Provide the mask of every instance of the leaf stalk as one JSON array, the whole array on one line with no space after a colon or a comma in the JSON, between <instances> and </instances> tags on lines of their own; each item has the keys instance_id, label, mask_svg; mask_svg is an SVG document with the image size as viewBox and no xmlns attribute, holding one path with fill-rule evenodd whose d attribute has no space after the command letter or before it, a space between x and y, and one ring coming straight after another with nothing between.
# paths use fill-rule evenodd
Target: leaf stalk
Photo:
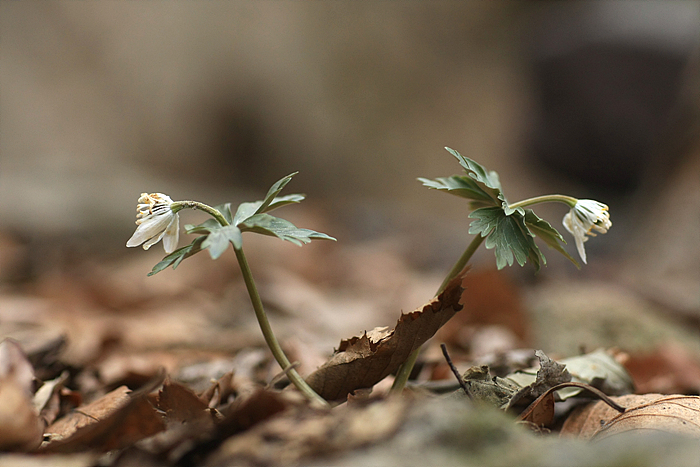
<instances>
[{"instance_id":1,"label":"leaf stalk","mask_svg":"<svg viewBox=\"0 0 700 467\"><path fill-rule=\"evenodd\" d=\"M507 206L511 209L515 209L541 203L548 202L561 202L568 205L571 209L575 206L578 201L576 198L564 195L556 194L552 194L550 195L544 195L526 199L509 205Z\"/></svg>"},{"instance_id":2,"label":"leaf stalk","mask_svg":"<svg viewBox=\"0 0 700 467\"><path fill-rule=\"evenodd\" d=\"M469 261L484 239L481 235L476 235L458 260L446 276L435 295L437 297L442 293L451 280L458 276L462 273ZM391 394L400 394L403 390L408 380L419 355L421 348L419 347L411 353L407 359L399 368L391 389Z\"/></svg>"},{"instance_id":3,"label":"leaf stalk","mask_svg":"<svg viewBox=\"0 0 700 467\"><path fill-rule=\"evenodd\" d=\"M320 397L305 381L293 367L280 345L272 329L268 319L243 250L234 246L234 249L255 314L266 343L277 362L286 373L291 382L310 400L324 407L330 407L327 401ZM200 202L194 201L180 201L173 203L171 209L176 212L184 208L199 209L211 215L224 227L231 225L219 210Z\"/></svg>"},{"instance_id":4,"label":"leaf stalk","mask_svg":"<svg viewBox=\"0 0 700 467\"><path fill-rule=\"evenodd\" d=\"M283 370L287 371L287 375L290 380L308 399L329 408L329 404L314 391L305 381L294 368L285 354L272 330L270 323L265 312L250 269L246 258L242 249L234 248L239 265L260 327L266 342L276 360Z\"/></svg>"}]
</instances>

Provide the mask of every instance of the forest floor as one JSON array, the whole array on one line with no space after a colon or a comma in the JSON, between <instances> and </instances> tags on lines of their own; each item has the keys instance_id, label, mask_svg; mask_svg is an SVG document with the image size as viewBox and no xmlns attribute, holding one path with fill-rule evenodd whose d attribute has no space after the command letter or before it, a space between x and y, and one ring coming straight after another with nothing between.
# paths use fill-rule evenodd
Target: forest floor
<instances>
[{"instance_id":1,"label":"forest floor","mask_svg":"<svg viewBox=\"0 0 700 467\"><path fill-rule=\"evenodd\" d=\"M26 244L9 234L1 236L3 283L0 293L0 428L0 465L122 466L429 465L631 465L699 465L697 438L700 434L700 407L695 396L700 392L700 342L697 324L674 316L627 289L609 281L565 278L525 283L502 271L480 268L469 271L453 297L431 300L441 275L418 270L405 260L407 245L396 239L375 240L348 246L321 242L301 248L263 238L247 243L248 253L272 326L299 373L307 377L331 359L334 350L345 351L357 365L347 372L342 364L329 365L340 388L330 409L314 406L292 388L265 345L232 253L212 262L205 253L152 277L145 276L160 258L160 245L145 253L104 258L65 252L53 258L37 258ZM645 405L637 423L605 437L600 427L620 414L588 412L588 423L567 421L574 407L597 403L600 397L576 398L554 403L554 399L503 410L465 397L441 350L443 342L460 375L473 366L490 365L487 382L539 364L534 350L542 349L553 361L601 350L620 373L628 374L634 386L609 390L615 397L625 393L670 395L673 399L620 399L628 408ZM397 351L419 331L407 326L447 311L455 315L424 346L412 380L402 396L388 395L393 378L376 371L376 357L354 346L364 335L367 352ZM657 424L669 408L682 410L671 417L688 430ZM360 374L378 380L371 389L347 386ZM604 389L614 386L610 372L588 382ZM623 436L644 429L675 434Z\"/></svg>"}]
</instances>

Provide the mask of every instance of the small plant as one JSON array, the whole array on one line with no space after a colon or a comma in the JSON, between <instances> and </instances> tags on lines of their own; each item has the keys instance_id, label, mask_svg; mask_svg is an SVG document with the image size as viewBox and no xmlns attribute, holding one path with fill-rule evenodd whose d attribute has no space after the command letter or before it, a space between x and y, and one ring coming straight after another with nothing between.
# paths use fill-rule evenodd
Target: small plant
<instances>
[{"instance_id":1,"label":"small plant","mask_svg":"<svg viewBox=\"0 0 700 467\"><path fill-rule=\"evenodd\" d=\"M566 242L557 230L526 207L545 202L560 202L566 204L570 209L563 219L563 225L574 237L581 260L586 263L585 243L589 236L595 236L596 232L605 234L612 225L607 205L593 200L581 200L568 196L556 194L535 197L510 204L507 200L501 186L498 175L495 171L487 171L483 166L452 149L444 148L456 158L467 174L433 179L418 178L428 188L439 190L471 200L469 217L473 219L468 232L476 235L440 285L436 295L440 294L451 280L461 274L476 250L485 241L486 249L494 249L498 269L513 265L514 259L521 267L529 260L538 271L546 259L534 240L537 236L550 247L561 253L579 268L579 263L562 248ZM399 393L404 387L421 349L416 349L399 369L392 390Z\"/></svg>"},{"instance_id":2,"label":"small plant","mask_svg":"<svg viewBox=\"0 0 700 467\"><path fill-rule=\"evenodd\" d=\"M127 243L128 248L142 245L145 250L162 240L166 255L148 275L153 275L171 266L175 269L183 260L203 250L208 250L212 260L220 257L231 244L235 253L257 318L267 344L275 358L292 383L313 402L329 406L295 370L278 343L266 315L242 247L242 232L252 232L277 237L300 246L314 239L336 240L325 234L297 227L288 221L268 214L275 209L304 200L304 196L299 194L277 196L296 173L292 173L276 182L261 201L243 203L233 212L230 203L214 207L195 201L175 201L161 193L142 194L138 201L136 223L138 227ZM569 212L564 216L563 225L574 237L580 258L586 263L585 242L597 233L605 233L612 226L607 206L594 200L581 200L560 194L540 196L513 203L508 202L503 192L496 172L486 170L483 166L451 149L446 148L459 162L467 174L430 180L419 178L425 186L450 193L471 200L469 217L473 219L468 232L475 236L448 274L436 293L437 298L452 280L463 275L466 266L478 247L485 242L486 249L494 249L498 270L516 262L522 266L529 260L537 271L547 260L535 242L536 237L562 254L580 268L579 263L564 250L565 240L557 230L526 207L545 202L560 202L569 206ZM177 249L179 237L179 211L186 208L200 209L214 217L198 225L185 225L185 233L199 235L188 245ZM421 348L412 346L408 358L403 357L392 389L393 393L400 393L405 385Z\"/></svg>"},{"instance_id":3,"label":"small plant","mask_svg":"<svg viewBox=\"0 0 700 467\"><path fill-rule=\"evenodd\" d=\"M175 269L183 260L203 250L208 250L212 259L217 259L225 252L229 244L233 246L257 319L267 344L276 360L294 385L310 400L327 407L327 402L311 389L294 368L276 339L266 315L249 266L243 251L242 232L251 232L277 237L300 246L314 239L336 240L326 234L298 227L286 220L270 215L269 212L286 205L301 202L306 196L299 194L278 196L281 191L297 172L280 179L272 186L262 201L241 203L233 213L230 203L214 207L195 201L174 201L168 196L160 193L142 194L137 205L137 229L127 242L126 247L142 246L146 250L162 239L166 255L148 275L153 275L171 266ZM200 234L189 245L176 249L179 238L179 211L186 208L199 209L214 217L198 225L184 225L187 234Z\"/></svg>"}]
</instances>

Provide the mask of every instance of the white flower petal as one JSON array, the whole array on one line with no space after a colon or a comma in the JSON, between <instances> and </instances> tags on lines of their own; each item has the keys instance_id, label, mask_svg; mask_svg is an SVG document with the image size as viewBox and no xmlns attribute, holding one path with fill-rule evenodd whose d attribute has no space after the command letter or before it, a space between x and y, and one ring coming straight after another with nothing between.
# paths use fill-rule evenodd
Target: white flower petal
<instances>
[{"instance_id":1,"label":"white flower petal","mask_svg":"<svg viewBox=\"0 0 700 467\"><path fill-rule=\"evenodd\" d=\"M137 205L137 218L136 223L138 227L132 236L127 242L126 247L134 247L143 244L143 248L147 250L153 245L164 238L164 249L168 254L176 249L179 237L179 216L171 210L172 201L170 197L161 193L142 193Z\"/></svg>"},{"instance_id":2,"label":"white flower petal","mask_svg":"<svg viewBox=\"0 0 700 467\"><path fill-rule=\"evenodd\" d=\"M162 239L165 233L166 232L162 231L157 236L152 238L145 243L143 245L143 250L147 250L153 245Z\"/></svg>"},{"instance_id":3,"label":"white flower petal","mask_svg":"<svg viewBox=\"0 0 700 467\"><path fill-rule=\"evenodd\" d=\"M596 236L593 230L604 234L612 225L608 210L608 206L594 200L578 200L575 206L564 216L563 225L574 237L579 254L585 265L586 263L586 256L584 244L588 239L588 236Z\"/></svg>"},{"instance_id":4,"label":"white flower petal","mask_svg":"<svg viewBox=\"0 0 700 467\"><path fill-rule=\"evenodd\" d=\"M163 244L165 252L168 254L172 253L177 248L179 237L179 215L175 214L173 218L164 233Z\"/></svg>"},{"instance_id":5,"label":"white flower petal","mask_svg":"<svg viewBox=\"0 0 700 467\"><path fill-rule=\"evenodd\" d=\"M144 219L138 226L134 233L127 243L127 247L132 247L139 246L140 244L164 231L169 224L172 216L160 215L161 216L152 217Z\"/></svg>"},{"instance_id":6,"label":"white flower petal","mask_svg":"<svg viewBox=\"0 0 700 467\"><path fill-rule=\"evenodd\" d=\"M573 210L566 214L563 220L563 225L574 237L578 252L584 264L587 264L585 249L584 244L587 240L585 233L575 215L573 215Z\"/></svg>"}]
</instances>

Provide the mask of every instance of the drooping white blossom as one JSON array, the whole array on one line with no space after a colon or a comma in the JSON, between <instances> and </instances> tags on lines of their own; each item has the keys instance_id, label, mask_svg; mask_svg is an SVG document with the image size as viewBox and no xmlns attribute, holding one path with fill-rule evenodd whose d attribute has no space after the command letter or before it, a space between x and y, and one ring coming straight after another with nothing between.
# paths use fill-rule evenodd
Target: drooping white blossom
<instances>
[{"instance_id":1,"label":"drooping white blossom","mask_svg":"<svg viewBox=\"0 0 700 467\"><path fill-rule=\"evenodd\" d=\"M172 200L169 196L159 193L142 193L138 201L136 223L138 227L127 243L126 247L135 247L143 244L143 248L147 250L153 245L162 239L165 252L170 255L177 247L179 236L179 215L171 210Z\"/></svg>"},{"instance_id":2,"label":"drooping white blossom","mask_svg":"<svg viewBox=\"0 0 700 467\"><path fill-rule=\"evenodd\" d=\"M595 231L605 234L612 225L607 205L594 200L578 200L573 208L564 216L563 225L574 237L579 254L584 263L586 263L586 254L584 244L588 239L588 236L596 236Z\"/></svg>"}]
</instances>

